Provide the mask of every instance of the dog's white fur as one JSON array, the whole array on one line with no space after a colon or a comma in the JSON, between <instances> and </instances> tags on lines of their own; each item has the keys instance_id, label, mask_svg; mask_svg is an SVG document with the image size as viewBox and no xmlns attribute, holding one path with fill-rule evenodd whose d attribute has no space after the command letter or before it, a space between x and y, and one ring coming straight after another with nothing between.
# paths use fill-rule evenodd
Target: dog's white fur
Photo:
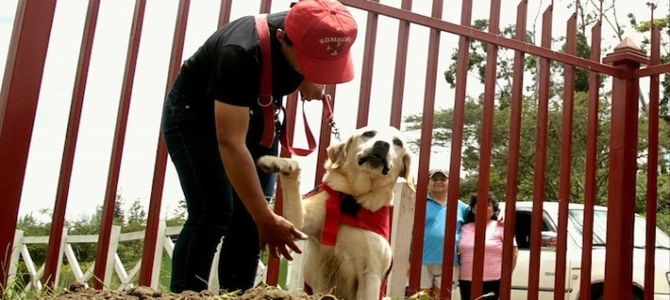
<instances>
[{"instance_id":1,"label":"dog's white fur","mask_svg":"<svg viewBox=\"0 0 670 300\"><path fill-rule=\"evenodd\" d=\"M325 204L329 193L323 190L304 199L299 191L300 179L300 167L294 160L272 156L263 156L257 163L262 170L279 172L283 195L284 217L309 236L305 250L304 273L305 282L312 288L314 293L333 293L341 299L379 299L380 287L391 264L392 252L388 241L377 233L343 224L339 229L335 246L323 246L319 242L325 219ZM395 183L399 177L405 177L409 185L413 188L410 176L410 155L402 138L400 131L393 127L375 128L366 127L358 130L345 142L328 147L328 159L325 164L326 172L323 179L332 189L353 196L360 206L374 212L385 206L392 204ZM388 152L382 150L388 145Z\"/></svg>"}]
</instances>

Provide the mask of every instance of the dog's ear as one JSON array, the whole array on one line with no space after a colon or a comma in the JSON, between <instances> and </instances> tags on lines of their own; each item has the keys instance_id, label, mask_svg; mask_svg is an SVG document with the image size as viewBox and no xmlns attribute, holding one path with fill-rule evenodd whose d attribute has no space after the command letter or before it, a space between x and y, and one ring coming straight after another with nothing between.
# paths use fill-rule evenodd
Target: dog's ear
<instances>
[{"instance_id":1,"label":"dog's ear","mask_svg":"<svg viewBox=\"0 0 670 300\"><path fill-rule=\"evenodd\" d=\"M329 146L327 150L328 158L331 161L330 168L335 169L339 168L345 162L346 158L346 152L347 146L349 142L345 143L341 143L334 145Z\"/></svg>"},{"instance_id":2,"label":"dog's ear","mask_svg":"<svg viewBox=\"0 0 670 300\"><path fill-rule=\"evenodd\" d=\"M401 170L400 175L401 177L405 178L405 179L410 190L415 191L415 189L413 177L411 173L411 156L409 153L405 153L403 157L403 170Z\"/></svg>"}]
</instances>

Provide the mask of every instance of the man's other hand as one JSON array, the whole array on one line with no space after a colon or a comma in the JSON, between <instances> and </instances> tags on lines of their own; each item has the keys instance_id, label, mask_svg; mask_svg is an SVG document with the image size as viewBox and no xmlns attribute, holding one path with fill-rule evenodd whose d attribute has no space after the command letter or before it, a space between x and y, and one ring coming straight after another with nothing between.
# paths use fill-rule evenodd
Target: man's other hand
<instances>
[{"instance_id":1,"label":"man's other hand","mask_svg":"<svg viewBox=\"0 0 670 300\"><path fill-rule=\"evenodd\" d=\"M284 218L274 213L269 217L258 221L257 224L262 251L267 244L269 252L279 257L282 256L290 260L294 259L290 256L289 248L297 253L303 253L294 241L297 239L305 240L307 236L296 228L294 225Z\"/></svg>"}]
</instances>

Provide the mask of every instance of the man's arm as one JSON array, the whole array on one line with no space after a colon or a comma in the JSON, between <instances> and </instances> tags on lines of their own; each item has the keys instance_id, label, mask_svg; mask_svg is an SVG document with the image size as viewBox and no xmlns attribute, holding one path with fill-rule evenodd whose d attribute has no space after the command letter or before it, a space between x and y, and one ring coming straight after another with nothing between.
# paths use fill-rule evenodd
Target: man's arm
<instances>
[{"instance_id":1,"label":"man's arm","mask_svg":"<svg viewBox=\"0 0 670 300\"><path fill-rule=\"evenodd\" d=\"M266 202L256 171L255 163L246 145L246 138L249 120L249 107L231 105L220 101L215 101L215 111L216 132L220 154L229 180L245 206L257 225L261 242L261 250L268 243L270 251L276 254L278 252L286 258L292 259L286 246L301 254L299 247L295 244L294 239L298 238L305 239L305 235L293 226L290 222L274 213Z\"/></svg>"}]
</instances>

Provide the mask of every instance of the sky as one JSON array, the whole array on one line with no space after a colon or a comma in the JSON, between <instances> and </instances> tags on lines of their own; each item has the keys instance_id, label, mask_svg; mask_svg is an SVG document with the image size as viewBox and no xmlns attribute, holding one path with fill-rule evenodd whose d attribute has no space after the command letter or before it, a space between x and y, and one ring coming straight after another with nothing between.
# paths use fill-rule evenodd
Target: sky
<instances>
[{"instance_id":1,"label":"sky","mask_svg":"<svg viewBox=\"0 0 670 300\"><path fill-rule=\"evenodd\" d=\"M112 145L134 4L133 0L101 1L92 54L66 213L66 220L74 220L94 213L96 207L103 204ZM45 215L38 213L42 209L53 209L76 69L87 6L85 0L60 0L57 5L44 73L20 205L20 215L32 214L39 219L50 221ZM125 199L124 209L136 200L148 208L162 104L166 86L167 72L178 0L148 0L144 20L117 193ZM369 124L387 125L390 113L398 24L397 20L380 16L373 76ZM424 95L428 29L414 24L410 30L410 38L404 95L403 116L421 113ZM357 102L367 14L363 11L350 8L359 26L359 36L352 49L358 73L354 81L338 85L334 118L344 138L355 128ZM183 59L187 59L216 28L220 0L191 0ZM439 74L449 67L451 54L457 43L457 36L441 33L435 109L450 108L453 104L454 92ZM2 0L0 4L0 74L3 74L18 0ZM174 168L169 161L164 187L162 216L172 215L183 197ZM617 0L617 6L620 22L627 24L625 15L632 12L639 20L648 19L649 9L645 4L648 0ZM565 22L574 10L566 7L573 1L557 0L554 7L553 37L565 35ZM260 0L237 0L232 2L231 19L257 13ZM502 0L501 28L514 22L518 0ZM460 1L444 0L443 19L460 24ZM316 101L305 104L312 130L317 134L322 105ZM449 149L433 149L430 160L430 167L449 167ZM530 1L527 21L530 26L551 1ZM488 18L488 0L475 0L473 19ZM618 43L609 26L603 25L603 49L610 49ZM432 1L414 0L412 11L430 16ZM474 76L468 79L468 95L477 96L483 89ZM310 190L315 175L308 168L303 173L303 190ZM272 2L272 12L288 9L290 0L276 0ZM651 0L657 3L659 14L670 11L668 0ZM305 146L300 120L296 129L296 146ZM298 160L305 166L315 166L316 153ZM387 0L380 3L400 8L400 0ZM634 33L633 40L640 44L642 36ZM413 168L418 169L418 160L414 159ZM501 55L513 53L508 50L501 50ZM553 49L559 49L560 45L554 44ZM538 21L538 33L542 24Z\"/></svg>"}]
</instances>

